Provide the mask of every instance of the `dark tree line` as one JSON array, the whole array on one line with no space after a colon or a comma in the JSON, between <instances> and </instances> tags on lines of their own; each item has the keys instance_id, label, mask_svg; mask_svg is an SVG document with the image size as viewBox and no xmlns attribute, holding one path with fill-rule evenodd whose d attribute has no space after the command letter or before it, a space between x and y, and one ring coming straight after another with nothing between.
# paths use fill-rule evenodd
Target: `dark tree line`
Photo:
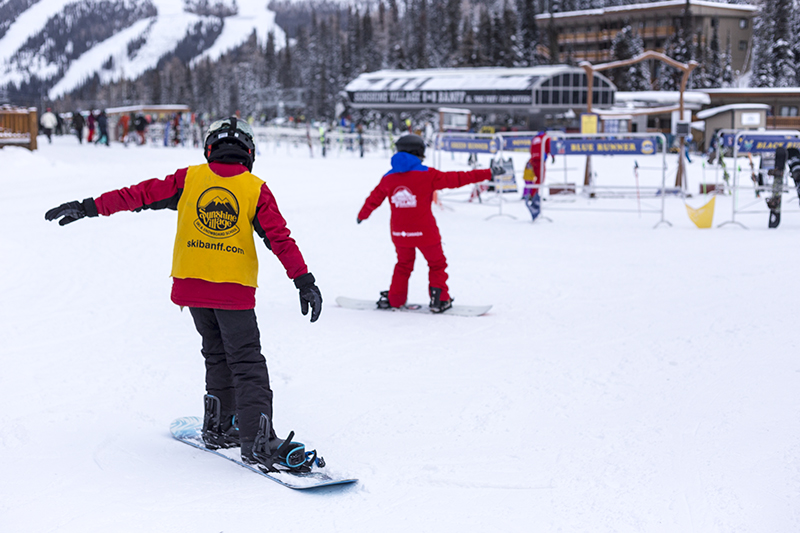
<instances>
[{"instance_id":1,"label":"dark tree line","mask_svg":"<svg viewBox=\"0 0 800 533\"><path fill-rule=\"evenodd\" d=\"M241 46L214 60L189 61L222 27L197 28L193 37L137 80L125 80L103 85L98 75L62 99L65 107L82 108L141 103L185 103L198 111L218 115L233 113L275 115L277 108L263 106L271 94L302 91L305 108L288 110L314 118L331 117L345 85L361 73L384 69L404 69L479 66L531 66L546 62L538 47L540 35L534 16L542 8L536 0L504 0L498 3L480 0L380 0L369 4L347 6L336 3L272 3L278 21L286 31L286 37L279 42L272 32L264 42L253 35Z\"/></svg>"},{"instance_id":2,"label":"dark tree line","mask_svg":"<svg viewBox=\"0 0 800 533\"><path fill-rule=\"evenodd\" d=\"M270 4L285 34L271 34L262 40L253 35L242 45L214 61L196 59L198 53L208 47L222 29L222 20L200 24L158 66L137 79L104 84L98 74L63 99L63 105L72 109L144 103L186 103L196 110L217 116L234 113L270 117L276 115L278 100L296 101L299 94L305 105L284 109L311 118L332 117L344 86L360 74L377 70L493 66L531 66L550 62L549 55L555 35L536 24L535 14L551 10L555 12L605 6L601 0L378 0L349 6L336 2L292 2L285 0ZM800 17L796 16L798 0L761 0L761 11L755 22L752 85L764 87L800 85ZM733 84L730 48L721 45L716 22L711 36L698 34L689 3L674 34L666 44L666 54L684 63L694 59L701 64L691 75L687 89L726 86ZM620 90L677 90L681 76L677 70L661 65L640 65L608 72ZM630 24L618 33L612 45L612 59L627 59L643 51L642 40ZM198 1L193 4L203 12L237 5L234 1L220 2ZM44 93L47 83L34 79L21 87L20 92ZM3 6L19 5L20 0L11 0ZM136 42L128 53L136 54Z\"/></svg>"}]
</instances>

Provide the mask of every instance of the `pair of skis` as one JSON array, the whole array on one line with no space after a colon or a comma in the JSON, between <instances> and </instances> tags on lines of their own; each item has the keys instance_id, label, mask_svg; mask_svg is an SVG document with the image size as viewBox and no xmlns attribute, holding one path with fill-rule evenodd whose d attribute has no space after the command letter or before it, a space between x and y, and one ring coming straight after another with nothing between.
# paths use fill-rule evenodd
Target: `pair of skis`
<instances>
[{"instance_id":1,"label":"pair of skis","mask_svg":"<svg viewBox=\"0 0 800 533\"><path fill-rule=\"evenodd\" d=\"M800 196L800 150L793 148L777 147L775 154L775 167L767 172L773 177L772 190L772 195L766 201L768 207L770 211L768 228L776 228L780 225L782 196L784 184L784 170L788 159L791 173L798 190L798 196Z\"/></svg>"}]
</instances>

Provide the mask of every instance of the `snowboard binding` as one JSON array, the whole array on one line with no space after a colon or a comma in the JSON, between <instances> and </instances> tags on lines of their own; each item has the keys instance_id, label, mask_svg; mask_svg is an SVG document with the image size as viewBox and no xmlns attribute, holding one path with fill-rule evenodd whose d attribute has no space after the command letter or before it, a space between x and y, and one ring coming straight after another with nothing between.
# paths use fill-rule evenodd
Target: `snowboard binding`
<instances>
[{"instance_id":1,"label":"snowboard binding","mask_svg":"<svg viewBox=\"0 0 800 533\"><path fill-rule=\"evenodd\" d=\"M204 396L204 418L201 436L207 448L214 450L221 448L230 448L240 446L239 430L236 424L235 415L231 414L221 415L221 401L215 396L208 394Z\"/></svg>"},{"instance_id":2,"label":"snowboard binding","mask_svg":"<svg viewBox=\"0 0 800 533\"><path fill-rule=\"evenodd\" d=\"M442 289L438 288L430 287L429 289L430 301L430 310L435 313L441 313L451 308L453 304L453 299L451 298L447 300L441 300Z\"/></svg>"},{"instance_id":3,"label":"snowboard binding","mask_svg":"<svg viewBox=\"0 0 800 533\"><path fill-rule=\"evenodd\" d=\"M292 441L295 432L291 431L286 439L282 441L278 439L270 440L271 426L269 418L262 413L259 423L259 429L251 451L243 450L242 457L243 461L256 466L264 472L279 472L286 471L294 473L309 473L314 465L320 468L326 466L323 458L318 456L316 450L305 452L305 444Z\"/></svg>"},{"instance_id":4,"label":"snowboard binding","mask_svg":"<svg viewBox=\"0 0 800 533\"><path fill-rule=\"evenodd\" d=\"M376 303L378 309L392 309L389 301L388 296L389 291L381 291L379 300Z\"/></svg>"}]
</instances>

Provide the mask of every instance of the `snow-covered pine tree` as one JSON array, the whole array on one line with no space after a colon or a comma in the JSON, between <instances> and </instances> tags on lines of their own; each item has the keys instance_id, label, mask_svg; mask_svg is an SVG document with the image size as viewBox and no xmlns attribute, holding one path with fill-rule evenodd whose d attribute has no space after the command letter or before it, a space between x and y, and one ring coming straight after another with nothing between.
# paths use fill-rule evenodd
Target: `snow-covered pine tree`
<instances>
[{"instance_id":1,"label":"snow-covered pine tree","mask_svg":"<svg viewBox=\"0 0 800 533\"><path fill-rule=\"evenodd\" d=\"M693 39L694 34L693 29L693 17L689 0L686 0L686 2L680 22L680 26L676 30L676 34L669 38L665 46L665 54L670 57L682 63L687 63L695 58ZM658 68L658 83L660 90L671 90L676 91L680 89L680 83L682 75L681 71L660 62ZM685 89L692 88L692 79L690 78Z\"/></svg>"},{"instance_id":2,"label":"snow-covered pine tree","mask_svg":"<svg viewBox=\"0 0 800 533\"><path fill-rule=\"evenodd\" d=\"M773 87L775 82L774 69L775 58L772 54L772 46L775 41L775 8L776 0L763 0L760 5L761 9L753 20L753 65L750 85L754 87Z\"/></svg>"},{"instance_id":3,"label":"snow-covered pine tree","mask_svg":"<svg viewBox=\"0 0 800 533\"><path fill-rule=\"evenodd\" d=\"M533 66L539 64L539 59L536 52L536 48L539 40L539 32L535 17L536 13L536 4L535 0L517 0L517 10L519 25L518 25L516 45L517 66Z\"/></svg>"},{"instance_id":4,"label":"snow-covered pine tree","mask_svg":"<svg viewBox=\"0 0 800 533\"><path fill-rule=\"evenodd\" d=\"M650 90L649 72L646 63L640 62L626 67L615 69L610 72L610 77L620 91L635 91ZM611 61L616 61L630 59L643 53L643 42L641 36L633 29L631 25L627 24L616 34L611 46Z\"/></svg>"},{"instance_id":5,"label":"snow-covered pine tree","mask_svg":"<svg viewBox=\"0 0 800 533\"><path fill-rule=\"evenodd\" d=\"M709 44L705 62L706 78L707 87L712 88L717 88L722 86L723 58L720 52L719 33L719 18L715 16L712 20L712 35Z\"/></svg>"}]
</instances>

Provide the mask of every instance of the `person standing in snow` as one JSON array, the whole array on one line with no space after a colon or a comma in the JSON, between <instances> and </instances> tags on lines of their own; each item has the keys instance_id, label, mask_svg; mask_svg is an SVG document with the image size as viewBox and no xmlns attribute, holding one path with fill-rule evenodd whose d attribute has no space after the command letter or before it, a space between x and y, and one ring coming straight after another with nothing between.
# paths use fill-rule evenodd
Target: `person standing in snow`
<instances>
[{"instance_id":1,"label":"person standing in snow","mask_svg":"<svg viewBox=\"0 0 800 533\"><path fill-rule=\"evenodd\" d=\"M357 217L358 224L367 219L388 196L391 210L391 236L396 249L397 261L389 290L382 292L377 304L379 308L398 308L407 302L408 282L414 266L417 248L428 262L430 307L433 312L442 312L452 307L452 301L447 284L446 259L443 252L439 230L431 208L435 190L453 188L492 179L493 174L505 172L500 168L455 172L444 172L421 165L425 155L425 144L422 138L414 134L408 134L399 138L396 143L397 152L391 158L391 170L385 174L378 185L367 198Z\"/></svg>"},{"instance_id":2,"label":"person standing in snow","mask_svg":"<svg viewBox=\"0 0 800 533\"><path fill-rule=\"evenodd\" d=\"M105 110L101 110L97 118L97 126L99 131L99 135L96 144L104 144L110 148L108 125L108 119Z\"/></svg>"},{"instance_id":3,"label":"person standing in snow","mask_svg":"<svg viewBox=\"0 0 800 533\"><path fill-rule=\"evenodd\" d=\"M53 143L51 137L54 129L58 125L58 120L54 113L52 113L51 108L48 107L45 113L41 115L40 121L43 131L47 138L49 143Z\"/></svg>"},{"instance_id":4,"label":"person standing in snow","mask_svg":"<svg viewBox=\"0 0 800 533\"><path fill-rule=\"evenodd\" d=\"M176 305L188 307L197 330L201 336L206 369L205 415L202 433L207 446L213 449L240 446L243 461L271 470L278 465L296 469L306 468L304 450L301 455L293 444L290 462L286 456L293 433L284 441L278 439L272 425L273 399L265 358L261 353L260 335L254 310L258 263L253 235L254 230L278 258L299 291L301 311L305 316L311 309L311 322L318 321L322 308L322 296L279 210L274 197L266 183L251 173L255 152L253 131L247 123L233 117L212 123L204 140L204 155L209 163L181 169L163 179L151 179L130 187L108 192L98 197L65 203L48 211L44 217L64 225L85 217L107 216L118 212L168 208L177 211L177 230L173 254L171 299Z\"/></svg>"},{"instance_id":5,"label":"person standing in snow","mask_svg":"<svg viewBox=\"0 0 800 533\"><path fill-rule=\"evenodd\" d=\"M85 123L83 116L78 112L74 112L72 118L72 126L79 141L79 144L82 144L83 140L83 130Z\"/></svg>"},{"instance_id":6,"label":"person standing in snow","mask_svg":"<svg viewBox=\"0 0 800 533\"><path fill-rule=\"evenodd\" d=\"M90 111L88 115L87 121L86 121L88 129L87 142L92 144L94 137L96 126L96 120L93 111Z\"/></svg>"},{"instance_id":7,"label":"person standing in snow","mask_svg":"<svg viewBox=\"0 0 800 533\"><path fill-rule=\"evenodd\" d=\"M541 131L533 138L531 146L531 157L524 170L523 177L525 184L523 194L523 199L534 221L539 216L541 208L541 188L544 182L544 175L545 167L542 160L546 161L547 155L551 155L553 163L556 157L550 152L550 138L545 139L546 131Z\"/></svg>"}]
</instances>

